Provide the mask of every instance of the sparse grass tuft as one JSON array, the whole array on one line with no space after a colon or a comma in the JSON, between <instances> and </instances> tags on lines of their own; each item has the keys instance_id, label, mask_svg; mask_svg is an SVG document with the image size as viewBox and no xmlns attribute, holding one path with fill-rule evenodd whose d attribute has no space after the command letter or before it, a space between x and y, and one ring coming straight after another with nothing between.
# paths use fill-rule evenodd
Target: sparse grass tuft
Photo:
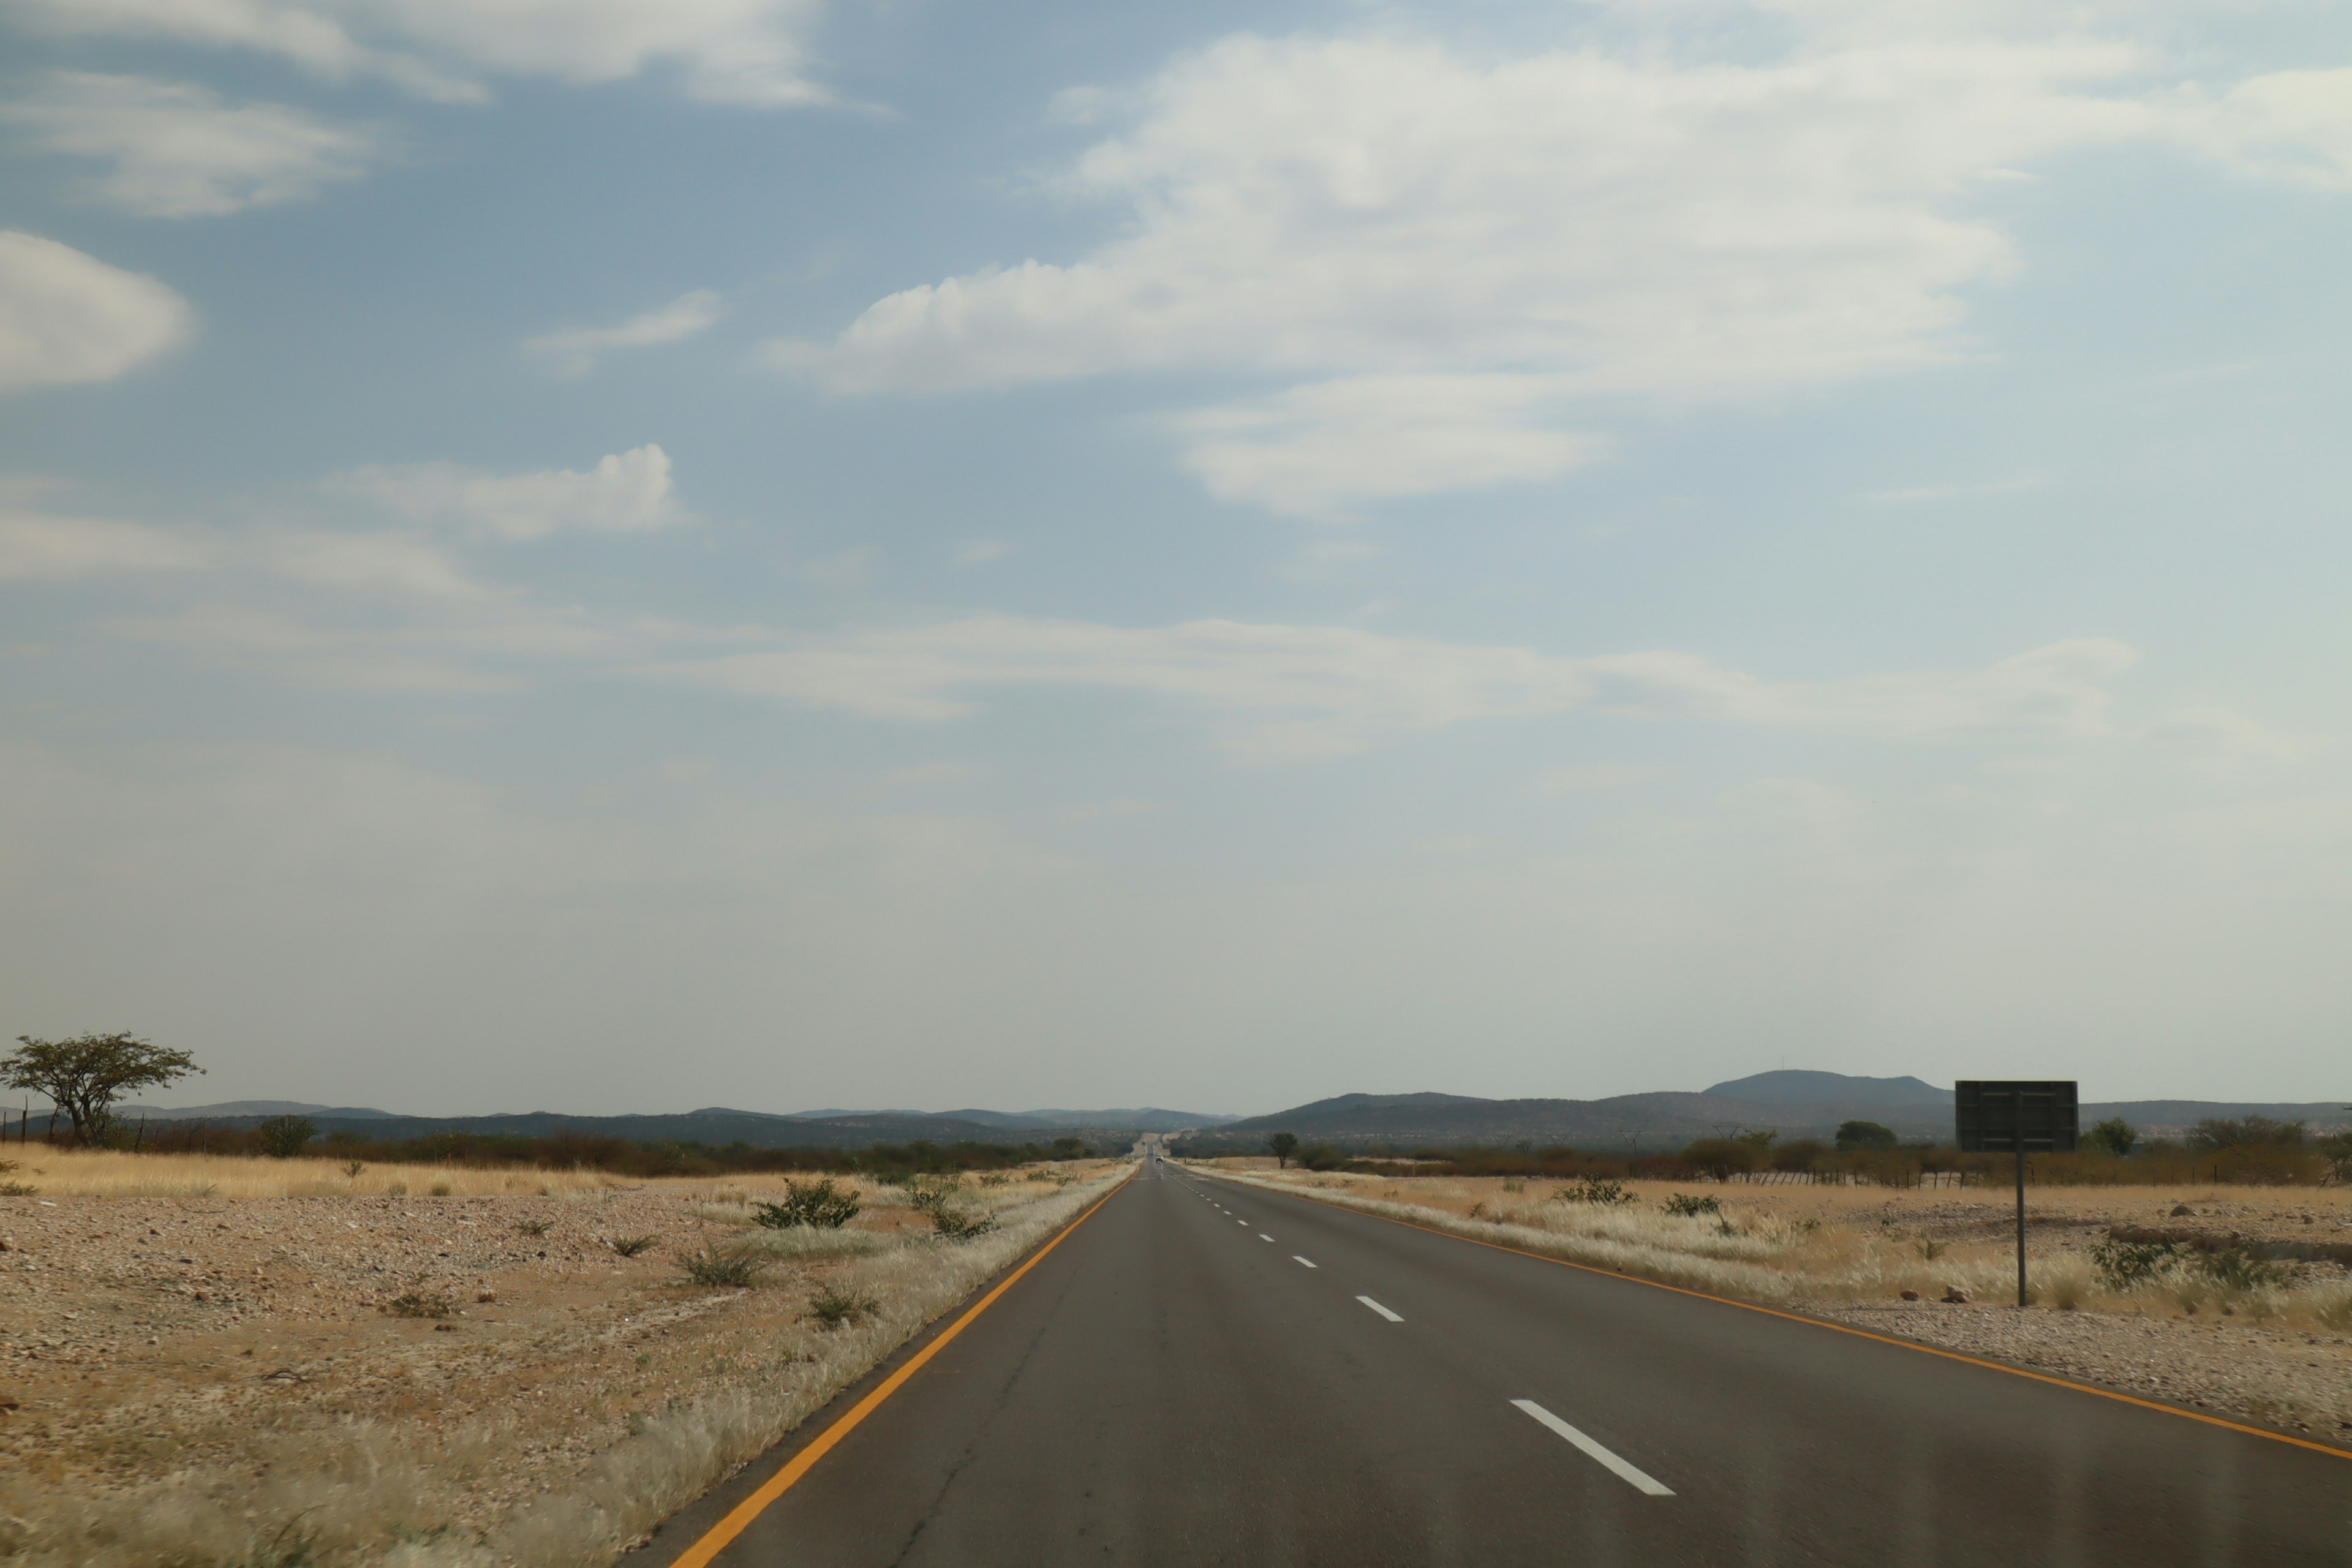
<instances>
[{"instance_id":1,"label":"sparse grass tuft","mask_svg":"<svg viewBox=\"0 0 2352 1568\"><path fill-rule=\"evenodd\" d=\"M1721 1201L1716 1196L1675 1193L1670 1195L1663 1206L1665 1213L1681 1217L1695 1217L1704 1215L1721 1215Z\"/></svg>"},{"instance_id":2,"label":"sparse grass tuft","mask_svg":"<svg viewBox=\"0 0 2352 1568\"><path fill-rule=\"evenodd\" d=\"M1575 1202L1606 1206L1634 1202L1622 1181L1602 1178L1588 1173L1572 1184L1557 1189L1552 1195L1555 1202Z\"/></svg>"},{"instance_id":3,"label":"sparse grass tuft","mask_svg":"<svg viewBox=\"0 0 2352 1568\"><path fill-rule=\"evenodd\" d=\"M519 1221L514 1227L520 1233L532 1237L543 1237L552 1228L553 1221L541 1218Z\"/></svg>"},{"instance_id":4,"label":"sparse grass tuft","mask_svg":"<svg viewBox=\"0 0 2352 1568\"><path fill-rule=\"evenodd\" d=\"M435 1296L411 1290L383 1304L381 1310L389 1315L416 1319L442 1319L451 1316L456 1309L453 1301L446 1296Z\"/></svg>"},{"instance_id":5,"label":"sparse grass tuft","mask_svg":"<svg viewBox=\"0 0 2352 1568\"><path fill-rule=\"evenodd\" d=\"M937 1236L952 1239L966 1239L982 1236L997 1228L994 1220L983 1215L948 1205L940 1205L929 1211Z\"/></svg>"},{"instance_id":6,"label":"sparse grass tuft","mask_svg":"<svg viewBox=\"0 0 2352 1568\"><path fill-rule=\"evenodd\" d=\"M755 1248L745 1247L706 1248L699 1252L682 1255L679 1263L688 1283L700 1287L746 1289L752 1287L772 1260Z\"/></svg>"},{"instance_id":7,"label":"sparse grass tuft","mask_svg":"<svg viewBox=\"0 0 2352 1568\"><path fill-rule=\"evenodd\" d=\"M624 1258L633 1258L651 1248L657 1239L655 1236L647 1236L607 1238L605 1245L613 1251Z\"/></svg>"},{"instance_id":8,"label":"sparse grass tuft","mask_svg":"<svg viewBox=\"0 0 2352 1568\"><path fill-rule=\"evenodd\" d=\"M871 1295L830 1285L810 1301L808 1316L828 1332L856 1321L878 1310L879 1302Z\"/></svg>"},{"instance_id":9,"label":"sparse grass tuft","mask_svg":"<svg viewBox=\"0 0 2352 1568\"><path fill-rule=\"evenodd\" d=\"M39 1191L38 1187L30 1184L14 1181L0 1182L0 1196L9 1196L17 1197L37 1195Z\"/></svg>"},{"instance_id":10,"label":"sparse grass tuft","mask_svg":"<svg viewBox=\"0 0 2352 1568\"><path fill-rule=\"evenodd\" d=\"M860 1210L860 1199L855 1191L837 1188L830 1177L805 1183L787 1180L782 1202L753 1205L753 1223L772 1230L800 1226L833 1229L844 1227Z\"/></svg>"}]
</instances>

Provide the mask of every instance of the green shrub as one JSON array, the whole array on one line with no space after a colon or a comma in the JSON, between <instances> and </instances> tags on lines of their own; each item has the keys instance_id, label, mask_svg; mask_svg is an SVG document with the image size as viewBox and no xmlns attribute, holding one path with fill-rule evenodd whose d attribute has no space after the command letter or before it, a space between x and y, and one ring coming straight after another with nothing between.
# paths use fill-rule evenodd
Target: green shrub
<instances>
[{"instance_id":1,"label":"green shrub","mask_svg":"<svg viewBox=\"0 0 2352 1568\"><path fill-rule=\"evenodd\" d=\"M782 1202L753 1205L755 1224L776 1230L803 1226L818 1228L838 1229L845 1226L860 1211L860 1200L854 1190L837 1189L829 1176L805 1184L787 1180Z\"/></svg>"},{"instance_id":2,"label":"green shrub","mask_svg":"<svg viewBox=\"0 0 2352 1568\"><path fill-rule=\"evenodd\" d=\"M1589 1173L1570 1185L1556 1189L1552 1200L1559 1202L1574 1202L1603 1205L1612 1205L1636 1201L1626 1191L1622 1181L1606 1179Z\"/></svg>"},{"instance_id":3,"label":"green shrub","mask_svg":"<svg viewBox=\"0 0 2352 1568\"><path fill-rule=\"evenodd\" d=\"M36 1186L26 1183L13 1181L0 1182L0 1196L22 1197L37 1195L39 1189Z\"/></svg>"},{"instance_id":4,"label":"green shrub","mask_svg":"<svg viewBox=\"0 0 2352 1568\"><path fill-rule=\"evenodd\" d=\"M2095 1245L2090 1250L2091 1262L2106 1286L2121 1291L2156 1281L2178 1268L2181 1254L2178 1245L2168 1242L2143 1243L2108 1242Z\"/></svg>"},{"instance_id":5,"label":"green shrub","mask_svg":"<svg viewBox=\"0 0 2352 1568\"><path fill-rule=\"evenodd\" d=\"M955 1239L964 1239L985 1234L996 1228L995 1221L982 1214L977 1214L950 1205L942 1205L929 1210L937 1234L941 1237Z\"/></svg>"},{"instance_id":6,"label":"green shrub","mask_svg":"<svg viewBox=\"0 0 2352 1568\"><path fill-rule=\"evenodd\" d=\"M1704 1215L1721 1215L1720 1200L1712 1194L1704 1196L1677 1193L1670 1195L1663 1206L1666 1214L1687 1217L1694 1217Z\"/></svg>"},{"instance_id":7,"label":"green shrub","mask_svg":"<svg viewBox=\"0 0 2352 1568\"><path fill-rule=\"evenodd\" d=\"M810 1301L808 1316L817 1321L828 1332L878 1310L878 1302L871 1296L830 1286Z\"/></svg>"},{"instance_id":8,"label":"green shrub","mask_svg":"<svg viewBox=\"0 0 2352 1568\"><path fill-rule=\"evenodd\" d=\"M262 1152L272 1158L289 1159L299 1155L308 1142L317 1136L318 1129L308 1118L298 1115L285 1114L271 1116L261 1121L256 1130Z\"/></svg>"},{"instance_id":9,"label":"green shrub","mask_svg":"<svg viewBox=\"0 0 2352 1568\"><path fill-rule=\"evenodd\" d=\"M708 1288L751 1288L772 1261L754 1249L739 1247L725 1248L707 1248L700 1252L683 1255L679 1262L688 1283Z\"/></svg>"},{"instance_id":10,"label":"green shrub","mask_svg":"<svg viewBox=\"0 0 2352 1568\"><path fill-rule=\"evenodd\" d=\"M2192 1264L2194 1271L2217 1287L2231 1290L2246 1290L2284 1284L2291 1279L2294 1270L2286 1264L2258 1259L2247 1248L2240 1247L2196 1256Z\"/></svg>"}]
</instances>

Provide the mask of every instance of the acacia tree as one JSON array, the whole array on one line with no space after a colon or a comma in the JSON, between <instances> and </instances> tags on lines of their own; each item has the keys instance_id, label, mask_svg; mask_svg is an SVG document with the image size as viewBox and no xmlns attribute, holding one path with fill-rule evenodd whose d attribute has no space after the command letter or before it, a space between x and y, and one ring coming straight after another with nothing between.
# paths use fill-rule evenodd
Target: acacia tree
<instances>
[{"instance_id":1,"label":"acacia tree","mask_svg":"<svg viewBox=\"0 0 2352 1568\"><path fill-rule=\"evenodd\" d=\"M187 1051L159 1047L126 1033L84 1036L55 1041L18 1036L20 1048L0 1058L0 1085L42 1093L68 1116L76 1145L88 1146L102 1142L110 1125L114 1101L128 1090L168 1085L184 1077L204 1072Z\"/></svg>"},{"instance_id":2,"label":"acacia tree","mask_svg":"<svg viewBox=\"0 0 2352 1568\"><path fill-rule=\"evenodd\" d=\"M1297 1151L1299 1142L1296 1135L1287 1131L1281 1131L1269 1138L1267 1147L1277 1156L1278 1167L1286 1169L1287 1159Z\"/></svg>"}]
</instances>

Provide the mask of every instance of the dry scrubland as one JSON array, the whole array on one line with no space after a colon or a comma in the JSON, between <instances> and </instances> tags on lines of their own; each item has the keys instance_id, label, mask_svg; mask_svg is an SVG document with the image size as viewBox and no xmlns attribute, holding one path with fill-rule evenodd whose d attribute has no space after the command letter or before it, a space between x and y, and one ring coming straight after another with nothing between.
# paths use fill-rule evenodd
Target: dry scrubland
<instances>
[{"instance_id":1,"label":"dry scrubland","mask_svg":"<svg viewBox=\"0 0 2352 1568\"><path fill-rule=\"evenodd\" d=\"M898 1188L856 1182L866 1209L843 1231L756 1228L748 1205L782 1194L782 1177L623 1181L601 1174L383 1166L350 1174L333 1162L155 1157L10 1148L20 1167L0 1180L37 1189L0 1203L0 1562L11 1567L334 1563L549 1568L600 1562L748 1459L1117 1180L1125 1165L1097 1161L961 1183L953 1207L996 1228L949 1241ZM683 1282L684 1259L747 1248L767 1262L754 1289L705 1289Z\"/></svg>"},{"instance_id":2,"label":"dry scrubland","mask_svg":"<svg viewBox=\"0 0 2352 1568\"><path fill-rule=\"evenodd\" d=\"M1631 1202L1611 1205L1554 1198L1567 1184L1531 1178L1406 1178L1277 1171L1270 1159L1193 1163L1247 1183L1291 1189L1484 1239L1713 1293L1792 1307L1868 1329L2189 1405L2352 1447L2352 1271L2329 1260L2281 1263L2270 1283L2231 1284L2184 1265L2131 1289L2105 1283L2091 1255L2115 1227L2200 1235L2316 1253L2352 1244L2352 1189L2300 1187L2029 1187L2029 1271L2034 1307L2015 1310L2013 1190L1631 1182L1623 1184ZM1664 1206L1675 1193L1717 1200L1720 1215L1673 1215ZM1942 1300L1954 1288L1969 1297L1964 1304Z\"/></svg>"}]
</instances>

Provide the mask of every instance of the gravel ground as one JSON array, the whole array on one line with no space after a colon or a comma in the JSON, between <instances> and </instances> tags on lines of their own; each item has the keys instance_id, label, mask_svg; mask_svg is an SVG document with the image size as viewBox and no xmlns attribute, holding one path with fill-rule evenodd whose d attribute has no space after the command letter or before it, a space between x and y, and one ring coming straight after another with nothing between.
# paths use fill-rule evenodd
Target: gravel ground
<instances>
[{"instance_id":1,"label":"gravel ground","mask_svg":"<svg viewBox=\"0 0 2352 1568\"><path fill-rule=\"evenodd\" d=\"M639 1190L583 1203L553 1198L191 1200L85 1198L0 1200L0 1467L50 1479L124 1480L252 1455L260 1437L295 1438L354 1415L402 1423L424 1444L467 1426L515 1428L480 1505L486 1514L626 1430L628 1410L660 1402L679 1372L664 1345L713 1315L790 1311L809 1293L799 1270L779 1270L761 1293L697 1292L677 1288L677 1255L715 1237L678 1195ZM604 1238L651 1235L656 1246L632 1260L616 1256ZM405 1296L446 1317L407 1317L383 1310Z\"/></svg>"},{"instance_id":2,"label":"gravel ground","mask_svg":"<svg viewBox=\"0 0 2352 1568\"><path fill-rule=\"evenodd\" d=\"M2047 1373L2352 1447L2352 1339L2231 1322L2120 1316L1972 1304L1853 1303L1822 1314L1860 1328Z\"/></svg>"},{"instance_id":3,"label":"gravel ground","mask_svg":"<svg viewBox=\"0 0 2352 1568\"><path fill-rule=\"evenodd\" d=\"M0 1479L61 1496L98 1493L184 1471L265 1473L273 1463L356 1443L356 1421L462 1482L457 1525L479 1530L527 1496L563 1480L652 1416L782 1354L807 1336L806 1302L843 1263L835 1258L776 1262L755 1290L699 1290L680 1282L679 1257L746 1234L712 1217L712 1186L659 1184L581 1194L274 1198L0 1197ZM895 1232L929 1223L886 1198L873 1194L857 1228ZM610 1239L654 1237L637 1258L618 1257Z\"/></svg>"}]
</instances>

